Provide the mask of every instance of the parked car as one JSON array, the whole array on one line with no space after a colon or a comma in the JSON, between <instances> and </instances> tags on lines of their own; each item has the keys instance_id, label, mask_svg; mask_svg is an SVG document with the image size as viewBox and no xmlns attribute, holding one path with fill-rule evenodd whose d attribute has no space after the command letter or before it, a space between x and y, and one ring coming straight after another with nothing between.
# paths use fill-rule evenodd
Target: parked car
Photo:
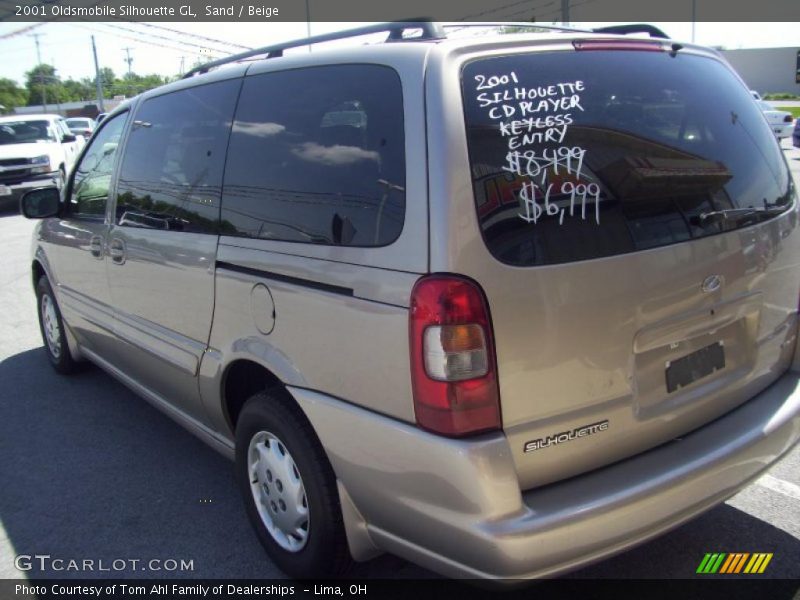
<instances>
[{"instance_id":1,"label":"parked car","mask_svg":"<svg viewBox=\"0 0 800 600\"><path fill-rule=\"evenodd\" d=\"M795 120L795 125L793 130L792 137L793 146L800 148L800 118Z\"/></svg>"},{"instance_id":2,"label":"parked car","mask_svg":"<svg viewBox=\"0 0 800 600\"><path fill-rule=\"evenodd\" d=\"M61 186L81 147L81 140L72 134L60 115L40 115L10 116L0 117L0 206L18 205L22 192L49 184Z\"/></svg>"},{"instance_id":3,"label":"parked car","mask_svg":"<svg viewBox=\"0 0 800 600\"><path fill-rule=\"evenodd\" d=\"M76 117L65 119L67 126L74 135L79 135L87 139L90 137L95 127L95 122L92 118Z\"/></svg>"},{"instance_id":4,"label":"parked car","mask_svg":"<svg viewBox=\"0 0 800 600\"><path fill-rule=\"evenodd\" d=\"M630 548L698 515L736 493L792 448L800 434L800 355L797 349L800 254L796 193L783 156L751 95L719 53L696 45L577 31L447 38L447 29L431 22L366 26L338 37L388 31L391 41L416 28L414 40L281 56L284 49L309 43L308 39L251 51L192 70L184 80L142 94L111 112L90 140L63 192L33 190L22 201L25 215L41 219L33 234L31 268L47 359L58 372L71 373L82 358L97 364L231 459L248 516L269 557L287 574L297 577L339 574L351 563L388 551L452 577L513 579L551 576ZM214 69L259 54L270 58Z\"/></svg>"},{"instance_id":5,"label":"parked car","mask_svg":"<svg viewBox=\"0 0 800 600\"><path fill-rule=\"evenodd\" d=\"M759 101L758 104L762 111L776 137L780 140L792 135L794 119L792 113L785 111L777 110L765 101Z\"/></svg>"}]
</instances>

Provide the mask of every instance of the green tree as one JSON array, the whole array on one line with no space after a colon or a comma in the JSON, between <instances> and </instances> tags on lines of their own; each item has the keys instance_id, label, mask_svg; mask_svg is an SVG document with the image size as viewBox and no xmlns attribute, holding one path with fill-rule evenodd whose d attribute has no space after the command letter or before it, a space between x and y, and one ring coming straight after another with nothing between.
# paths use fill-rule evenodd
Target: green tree
<instances>
[{"instance_id":1,"label":"green tree","mask_svg":"<svg viewBox=\"0 0 800 600\"><path fill-rule=\"evenodd\" d=\"M96 90L92 81L85 78L79 81L74 80L70 78L63 83L64 91L67 101L74 101L93 100L96 96Z\"/></svg>"},{"instance_id":2,"label":"green tree","mask_svg":"<svg viewBox=\"0 0 800 600\"><path fill-rule=\"evenodd\" d=\"M6 78L0 78L0 103L5 109L0 108L0 112L9 112L14 106L25 106L27 103L28 95L26 90L18 85L16 81Z\"/></svg>"},{"instance_id":3,"label":"green tree","mask_svg":"<svg viewBox=\"0 0 800 600\"><path fill-rule=\"evenodd\" d=\"M49 104L53 104L66 101L64 87L53 66L46 64L41 64L26 73L26 87L28 94L28 106L42 104L46 101Z\"/></svg>"},{"instance_id":4,"label":"green tree","mask_svg":"<svg viewBox=\"0 0 800 600\"><path fill-rule=\"evenodd\" d=\"M116 76L111 68L107 67L100 68L100 75L101 85L105 88L109 88L113 85L116 80ZM95 82L94 78L92 81Z\"/></svg>"},{"instance_id":5,"label":"green tree","mask_svg":"<svg viewBox=\"0 0 800 600\"><path fill-rule=\"evenodd\" d=\"M111 85L107 85L104 89L106 94L110 97L121 95L129 98L169 82L170 78L161 76L156 74L143 75L139 75L135 73L130 73L125 75L120 79L115 79Z\"/></svg>"}]
</instances>

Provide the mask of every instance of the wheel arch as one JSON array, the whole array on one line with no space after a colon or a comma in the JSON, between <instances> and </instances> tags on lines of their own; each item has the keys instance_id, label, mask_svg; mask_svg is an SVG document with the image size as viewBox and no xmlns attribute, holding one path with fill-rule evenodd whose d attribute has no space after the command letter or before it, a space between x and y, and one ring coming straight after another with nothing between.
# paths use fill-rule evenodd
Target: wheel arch
<instances>
[{"instance_id":1,"label":"wheel arch","mask_svg":"<svg viewBox=\"0 0 800 600\"><path fill-rule=\"evenodd\" d=\"M282 380L270 369L259 362L248 358L237 358L225 366L222 376L220 394L223 415L231 433L235 432L237 422L242 408L247 400L255 394L263 390L277 388L283 391L297 405Z\"/></svg>"},{"instance_id":2,"label":"wheel arch","mask_svg":"<svg viewBox=\"0 0 800 600\"><path fill-rule=\"evenodd\" d=\"M69 352L73 360L77 362L84 360L78 341L61 307L57 282L53 278L43 250L38 248L31 263L31 282L35 294L36 292L39 280L44 276L49 282L55 296L55 300L59 305L62 315L62 319Z\"/></svg>"},{"instance_id":3,"label":"wheel arch","mask_svg":"<svg viewBox=\"0 0 800 600\"><path fill-rule=\"evenodd\" d=\"M46 276L50 279L48 274L43 264L38 258L34 258L31 265L32 285L35 290L39 280L42 276Z\"/></svg>"},{"instance_id":4,"label":"wheel arch","mask_svg":"<svg viewBox=\"0 0 800 600\"><path fill-rule=\"evenodd\" d=\"M234 355L228 362L222 362L223 353L215 349L208 349L200 366L200 383L207 409L212 413L211 417L218 427L227 426L229 436L234 439L236 423L245 402L254 394L265 389L280 389L287 400L292 403L309 423L312 430L319 440L335 472L329 450L326 446L313 419L291 391L291 387L305 388L307 383L288 361L278 361L275 365L263 357L272 355L267 344L252 338L233 343L229 348ZM337 475L337 483L345 529L351 554L356 561L367 560L381 553L368 534L365 521ZM249 351L242 351L245 346Z\"/></svg>"}]
</instances>

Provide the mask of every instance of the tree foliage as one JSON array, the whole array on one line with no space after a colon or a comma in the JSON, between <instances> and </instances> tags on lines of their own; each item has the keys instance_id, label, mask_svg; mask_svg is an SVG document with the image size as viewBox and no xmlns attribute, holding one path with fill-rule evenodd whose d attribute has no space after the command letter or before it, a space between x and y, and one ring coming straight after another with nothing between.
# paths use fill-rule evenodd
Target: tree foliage
<instances>
[{"instance_id":1,"label":"tree foliage","mask_svg":"<svg viewBox=\"0 0 800 600\"><path fill-rule=\"evenodd\" d=\"M0 79L0 103L8 108L25 105L31 106L46 103L50 105L60 103L96 100L96 82L94 77L77 80L72 79L62 80L53 66L48 64L40 64L26 73L24 88L18 87L15 81ZM131 97L175 79L154 74L142 75L131 73L118 78L112 69L106 67L100 70L100 80L104 98L110 99L116 96Z\"/></svg>"},{"instance_id":2,"label":"tree foliage","mask_svg":"<svg viewBox=\"0 0 800 600\"><path fill-rule=\"evenodd\" d=\"M16 106L22 106L27 104L28 94L26 89L18 86L16 82L7 78L0 78L0 105L4 108L0 108L0 113L7 112Z\"/></svg>"}]
</instances>

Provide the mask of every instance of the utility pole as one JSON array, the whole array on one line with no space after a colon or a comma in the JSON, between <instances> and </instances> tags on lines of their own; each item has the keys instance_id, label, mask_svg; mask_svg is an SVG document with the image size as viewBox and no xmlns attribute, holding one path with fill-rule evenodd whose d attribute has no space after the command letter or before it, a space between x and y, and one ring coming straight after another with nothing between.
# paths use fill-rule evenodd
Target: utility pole
<instances>
[{"instance_id":1,"label":"utility pole","mask_svg":"<svg viewBox=\"0 0 800 600\"><path fill-rule=\"evenodd\" d=\"M96 77L96 86L97 100L100 112L105 112L102 88L101 81L101 77L97 55L94 34L91 37Z\"/></svg>"},{"instance_id":2,"label":"utility pole","mask_svg":"<svg viewBox=\"0 0 800 600\"><path fill-rule=\"evenodd\" d=\"M39 68L39 81L41 86L42 96L42 102L43 112L46 113L47 111L47 106L46 89L44 81L44 75L42 71L42 66L40 48L39 37L44 34L38 33L33 34L29 35L35 39L37 55L37 59Z\"/></svg>"},{"instance_id":3,"label":"utility pole","mask_svg":"<svg viewBox=\"0 0 800 600\"><path fill-rule=\"evenodd\" d=\"M180 59L180 66L179 73L182 77L183 76L185 67L185 56L181 56Z\"/></svg>"},{"instance_id":4,"label":"utility pole","mask_svg":"<svg viewBox=\"0 0 800 600\"><path fill-rule=\"evenodd\" d=\"M563 25L569 25L570 21L570 4L569 0L561 0L561 4L562 22Z\"/></svg>"},{"instance_id":5,"label":"utility pole","mask_svg":"<svg viewBox=\"0 0 800 600\"><path fill-rule=\"evenodd\" d=\"M54 95L54 100L56 104L57 109L57 113L61 114L62 111L59 98L57 91ZM55 61L54 57L51 57L51 63L55 71Z\"/></svg>"},{"instance_id":6,"label":"utility pole","mask_svg":"<svg viewBox=\"0 0 800 600\"><path fill-rule=\"evenodd\" d=\"M128 76L130 76L132 72L131 70L131 66L133 59L130 55L130 50L131 52L132 48L127 47L123 49L126 53L127 57L124 59L128 66Z\"/></svg>"},{"instance_id":7,"label":"utility pole","mask_svg":"<svg viewBox=\"0 0 800 600\"><path fill-rule=\"evenodd\" d=\"M696 0L692 0L692 19L691 42L695 44L695 37L696 15Z\"/></svg>"}]
</instances>

